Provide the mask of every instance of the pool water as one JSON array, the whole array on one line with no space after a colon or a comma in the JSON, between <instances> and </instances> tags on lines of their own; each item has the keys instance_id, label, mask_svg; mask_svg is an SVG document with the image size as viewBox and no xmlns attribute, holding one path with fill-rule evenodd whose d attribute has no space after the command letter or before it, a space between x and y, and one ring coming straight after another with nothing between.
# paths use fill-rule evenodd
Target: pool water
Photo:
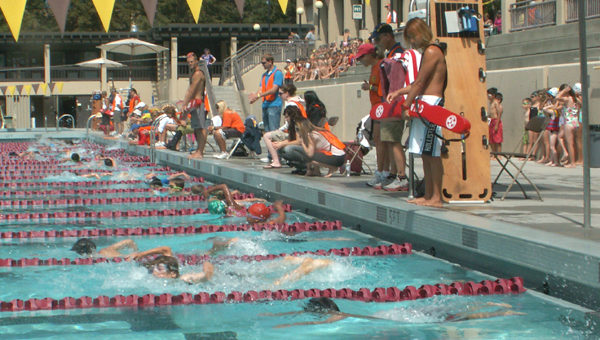
<instances>
[{"instance_id":1,"label":"pool water","mask_svg":"<svg viewBox=\"0 0 600 340\"><path fill-rule=\"evenodd\" d=\"M300 311L307 300L136 308L113 308L24 312L0 312L0 339L109 339L125 337L129 340L146 339L371 339L599 339L598 331L589 326L583 309L530 292L520 294L481 296L438 296L421 300L390 303L372 303L335 299L342 311L358 315L373 316L378 319L351 317L334 323L275 328L295 323L325 321L327 316L302 313L268 316L263 313L286 313ZM61 299L65 297L161 294L232 292L286 289L349 289L415 286L494 279L489 276L418 252L408 255L378 256L302 256L306 258L333 260L332 264L295 280L276 285L275 281L299 266L282 258L260 261L241 261L226 256L261 255L323 250L334 248L376 246L389 243L358 232L344 229L324 232L306 232L294 235L284 235L276 231L261 232L251 231L208 233L204 234L92 238L99 249L128 238L134 240L141 251L160 246L170 246L176 254L203 254L210 249L215 238L240 238L238 242L217 253L224 256L209 259L216 269L215 276L208 282L190 285L179 280L156 278L137 262L103 263L92 265L9 267L0 268L0 300L43 298ZM76 218L0 220L0 231L137 228L234 224L246 224L246 219L210 214L125 218ZM80 256L69 250L77 238L50 238L0 239L0 258L76 258ZM81 206L62 206L2 207L2 214L29 212L130 210L206 208L206 201L145 203ZM9 197L1 200L31 199L35 197L76 198L143 197L151 192L86 195L56 193L60 188L20 188L9 190L35 192L35 196ZM444 322L448 315L469 312L481 307L477 312L497 312L505 307L487 306L489 302L510 304L513 311L526 314L456 322ZM14 180L10 182L79 181L83 179L67 171L41 180ZM294 211L286 215L286 222L315 222L316 218ZM115 189L148 188L147 183L102 185ZM142 178L152 167L131 169L126 177ZM181 265L181 274L202 271L202 265ZM102 164L85 165L102 172L106 170ZM98 154L89 152L82 148L79 154Z\"/></svg>"}]
</instances>

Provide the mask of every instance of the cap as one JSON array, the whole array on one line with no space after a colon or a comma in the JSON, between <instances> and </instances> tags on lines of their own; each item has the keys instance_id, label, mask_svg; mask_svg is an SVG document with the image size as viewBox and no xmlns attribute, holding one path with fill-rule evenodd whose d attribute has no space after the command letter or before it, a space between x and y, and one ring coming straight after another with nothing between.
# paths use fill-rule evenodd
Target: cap
<instances>
[{"instance_id":1,"label":"cap","mask_svg":"<svg viewBox=\"0 0 600 340\"><path fill-rule=\"evenodd\" d=\"M210 214L225 214L226 210L226 206L225 205L222 201L218 200L213 200L208 203L208 209Z\"/></svg>"},{"instance_id":2,"label":"cap","mask_svg":"<svg viewBox=\"0 0 600 340\"><path fill-rule=\"evenodd\" d=\"M356 61L357 60L363 56L369 54L371 54L375 52L375 46L371 44L367 43L368 44L363 44L359 46L358 50L355 56Z\"/></svg>"},{"instance_id":3,"label":"cap","mask_svg":"<svg viewBox=\"0 0 600 340\"><path fill-rule=\"evenodd\" d=\"M72 247L69 251L74 251L79 254L82 255L91 254L96 250L96 246L94 242L87 238L82 238L77 241Z\"/></svg>"},{"instance_id":4,"label":"cap","mask_svg":"<svg viewBox=\"0 0 600 340\"><path fill-rule=\"evenodd\" d=\"M131 127L131 131L136 130L134 129L139 129L140 127L140 125L138 124L133 124Z\"/></svg>"},{"instance_id":5,"label":"cap","mask_svg":"<svg viewBox=\"0 0 600 340\"><path fill-rule=\"evenodd\" d=\"M150 113L147 113L145 114L140 118L145 119L150 119L152 118Z\"/></svg>"},{"instance_id":6,"label":"cap","mask_svg":"<svg viewBox=\"0 0 600 340\"><path fill-rule=\"evenodd\" d=\"M248 208L248 216L254 218L258 220L267 220L271 215L271 213L268 207L263 203L255 203Z\"/></svg>"},{"instance_id":7,"label":"cap","mask_svg":"<svg viewBox=\"0 0 600 340\"><path fill-rule=\"evenodd\" d=\"M581 83L575 83L572 88L575 93L577 94L581 93L582 89Z\"/></svg>"},{"instance_id":8,"label":"cap","mask_svg":"<svg viewBox=\"0 0 600 340\"><path fill-rule=\"evenodd\" d=\"M287 59L286 62L291 62L291 60L289 59Z\"/></svg>"},{"instance_id":9,"label":"cap","mask_svg":"<svg viewBox=\"0 0 600 340\"><path fill-rule=\"evenodd\" d=\"M558 88L554 87L550 89L546 92L549 94L554 97L556 97L557 96L559 91Z\"/></svg>"},{"instance_id":10,"label":"cap","mask_svg":"<svg viewBox=\"0 0 600 340\"><path fill-rule=\"evenodd\" d=\"M139 102L135 107L135 109L140 109L146 106L147 105L143 102Z\"/></svg>"},{"instance_id":11,"label":"cap","mask_svg":"<svg viewBox=\"0 0 600 340\"><path fill-rule=\"evenodd\" d=\"M141 116L142 114L141 110L139 109L135 109L133 112L134 115Z\"/></svg>"},{"instance_id":12,"label":"cap","mask_svg":"<svg viewBox=\"0 0 600 340\"><path fill-rule=\"evenodd\" d=\"M385 7L391 7L391 3L389 3L384 6Z\"/></svg>"},{"instance_id":13,"label":"cap","mask_svg":"<svg viewBox=\"0 0 600 340\"><path fill-rule=\"evenodd\" d=\"M377 25L372 33L370 37L370 39L374 39L378 37L380 34L385 33L389 33L393 34L393 29L389 24L385 23L380 23L382 24Z\"/></svg>"}]
</instances>

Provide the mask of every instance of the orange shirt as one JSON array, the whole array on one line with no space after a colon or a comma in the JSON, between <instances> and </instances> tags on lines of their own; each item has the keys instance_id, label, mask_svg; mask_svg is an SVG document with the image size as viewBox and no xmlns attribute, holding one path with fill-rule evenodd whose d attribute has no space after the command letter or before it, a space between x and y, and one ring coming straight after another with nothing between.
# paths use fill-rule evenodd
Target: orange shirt
<instances>
[{"instance_id":1,"label":"orange shirt","mask_svg":"<svg viewBox=\"0 0 600 340\"><path fill-rule=\"evenodd\" d=\"M231 110L227 109L229 110L224 111L223 116L222 128L232 128L237 130L242 133L245 131L245 127L243 122L239 115L235 112Z\"/></svg>"}]
</instances>

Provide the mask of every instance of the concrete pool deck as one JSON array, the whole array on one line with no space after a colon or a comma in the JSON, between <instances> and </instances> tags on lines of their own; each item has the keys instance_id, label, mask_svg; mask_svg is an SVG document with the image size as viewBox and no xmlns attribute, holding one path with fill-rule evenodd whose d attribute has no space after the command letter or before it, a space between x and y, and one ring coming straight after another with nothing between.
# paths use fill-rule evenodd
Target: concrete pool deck
<instances>
[{"instance_id":1,"label":"concrete pool deck","mask_svg":"<svg viewBox=\"0 0 600 340\"><path fill-rule=\"evenodd\" d=\"M224 182L243 191L250 191L270 200L283 199L295 209L317 217L342 220L344 227L356 229L391 242L411 242L416 249L446 260L498 277L522 276L527 287L596 310L600 308L599 294L600 290L600 222L597 217L600 212L599 191L592 186L592 226L597 228L583 229L582 168L569 169L548 167L533 163L528 163L526 173L539 188L545 201L535 198L525 199L518 187L512 189L504 202L499 199L483 204L447 204L441 209L423 207L406 203L407 192L390 193L369 188L365 184L372 176L321 178L295 176L290 174L291 169L265 170L258 159L242 159L216 160L209 151L204 161L188 160L186 153L157 150L155 161L205 177L212 182ZM119 144L133 154L150 155L149 148L127 145L124 141L104 140L100 134L92 133L92 140L105 144ZM499 195L510 181L504 176L495 189ZM501 169L495 160L491 162L492 180ZM592 184L600 180L600 169L592 169ZM366 157L367 164L374 165L374 151ZM416 159L415 170L421 175L420 160ZM532 189L524 185L529 196L537 197ZM69 134L71 138L83 137L74 135ZM58 138L68 138L63 134Z\"/></svg>"}]
</instances>

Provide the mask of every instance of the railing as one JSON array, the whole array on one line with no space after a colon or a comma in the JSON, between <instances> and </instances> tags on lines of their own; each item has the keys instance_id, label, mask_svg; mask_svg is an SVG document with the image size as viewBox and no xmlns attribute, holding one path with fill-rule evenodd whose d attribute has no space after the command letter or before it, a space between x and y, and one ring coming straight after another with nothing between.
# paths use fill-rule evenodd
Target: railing
<instances>
[{"instance_id":1,"label":"railing","mask_svg":"<svg viewBox=\"0 0 600 340\"><path fill-rule=\"evenodd\" d=\"M576 21L579 19L578 6L581 0L566 0L566 9L567 13L566 18L566 22L568 23ZM582 0L586 2L586 19L588 19L600 17L600 0Z\"/></svg>"},{"instance_id":2,"label":"railing","mask_svg":"<svg viewBox=\"0 0 600 340\"><path fill-rule=\"evenodd\" d=\"M77 81L81 80L100 81L100 70L94 68L72 67L51 67L50 74L52 81ZM157 81L157 71L155 67L143 66L135 66L116 69L107 69L107 76L116 80L124 81L129 79L130 71L132 80L143 81ZM30 68L0 68L0 82L5 81L44 81L44 74L45 72L43 67L34 67Z\"/></svg>"},{"instance_id":3,"label":"railing","mask_svg":"<svg viewBox=\"0 0 600 340\"><path fill-rule=\"evenodd\" d=\"M226 81L234 75L233 63L236 62L241 76L259 64L263 54L268 53L273 55L276 62L282 62L288 59L294 60L303 57L309 58L311 50L315 48L314 43L303 41L297 41L291 42L287 40L262 40L256 43L246 45L236 53L224 60L219 85L223 85Z\"/></svg>"},{"instance_id":4,"label":"railing","mask_svg":"<svg viewBox=\"0 0 600 340\"><path fill-rule=\"evenodd\" d=\"M71 125L70 128L74 128L75 122L75 120L73 116L69 114L64 114L57 118L56 123L56 130L59 131L59 125L61 120L70 118ZM66 122L69 122L67 119ZM68 125L67 128L69 128Z\"/></svg>"},{"instance_id":5,"label":"railing","mask_svg":"<svg viewBox=\"0 0 600 340\"><path fill-rule=\"evenodd\" d=\"M527 1L524 1L510 5L511 25L510 31L518 31L533 28L556 25L556 0L551 1L547 1L540 3L528 4Z\"/></svg>"},{"instance_id":6,"label":"railing","mask_svg":"<svg viewBox=\"0 0 600 340\"><path fill-rule=\"evenodd\" d=\"M183 62L179 62L178 65L178 78L187 78L189 74L189 67L187 63ZM220 77L222 72L222 67L223 63L221 62L216 62L212 64L210 72L212 78L213 77Z\"/></svg>"}]
</instances>

